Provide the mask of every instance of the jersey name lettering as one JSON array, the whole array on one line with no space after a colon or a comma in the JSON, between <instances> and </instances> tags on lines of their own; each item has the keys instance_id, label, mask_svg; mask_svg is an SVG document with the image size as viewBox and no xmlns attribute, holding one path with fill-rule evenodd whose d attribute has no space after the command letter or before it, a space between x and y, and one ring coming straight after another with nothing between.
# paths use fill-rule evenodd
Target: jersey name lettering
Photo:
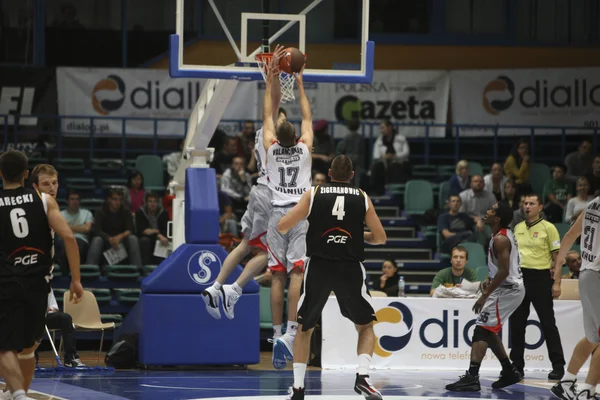
<instances>
[{"instance_id":1,"label":"jersey name lettering","mask_svg":"<svg viewBox=\"0 0 600 400\"><path fill-rule=\"evenodd\" d=\"M351 188L352 187L331 186L327 186L325 187L320 187L320 193L325 194L349 194L358 196L361 195L359 189Z\"/></svg>"},{"instance_id":2,"label":"jersey name lettering","mask_svg":"<svg viewBox=\"0 0 600 400\"><path fill-rule=\"evenodd\" d=\"M300 196L306 192L307 188L286 188L279 186L275 186L275 190L281 193L293 195L300 195Z\"/></svg>"},{"instance_id":3,"label":"jersey name lettering","mask_svg":"<svg viewBox=\"0 0 600 400\"><path fill-rule=\"evenodd\" d=\"M0 197L0 207L5 206L13 206L28 203L32 203L33 201L33 195L31 194L25 194L18 196L4 197Z\"/></svg>"},{"instance_id":4,"label":"jersey name lettering","mask_svg":"<svg viewBox=\"0 0 600 400\"><path fill-rule=\"evenodd\" d=\"M284 147L281 147L273 149L273 155L293 155L300 154L300 155L304 154L303 151L304 150L300 147L290 147L288 148Z\"/></svg>"}]
</instances>

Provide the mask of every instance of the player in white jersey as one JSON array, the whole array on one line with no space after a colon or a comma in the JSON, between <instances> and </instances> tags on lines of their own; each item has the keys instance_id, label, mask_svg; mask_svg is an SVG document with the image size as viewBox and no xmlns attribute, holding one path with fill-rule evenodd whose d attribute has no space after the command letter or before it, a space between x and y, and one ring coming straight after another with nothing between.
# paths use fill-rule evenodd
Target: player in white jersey
<instances>
[{"instance_id":1,"label":"player in white jersey","mask_svg":"<svg viewBox=\"0 0 600 400\"><path fill-rule=\"evenodd\" d=\"M550 390L554 395L563 400L573 400L595 399L596 387L600 382L600 351L597 351L600 339L600 243L596 235L600 230L600 196L596 198L587 204L586 209L582 212L561 241L561 246L554 265L554 282L553 290L560 295L561 277L562 267L565 262L565 257L577 239L581 236L582 262L578 281L580 298L582 306L585 337L580 340L574 350L566 372L561 380ZM590 355L592 355L590 367L585 383L577 383L577 374Z\"/></svg>"},{"instance_id":2,"label":"player in white jersey","mask_svg":"<svg viewBox=\"0 0 600 400\"><path fill-rule=\"evenodd\" d=\"M219 305L222 301L226 318L234 319L234 307L242 293L242 288L255 276L267 266L267 260L266 235L271 208L271 191L268 187L268 180L266 166L266 152L263 145L263 127L256 132L254 151L259 175L257 183L250 192L248 206L242 218L242 230L244 237L241 243L226 257L221 270L213 285L202 292L208 313L216 319L221 319ZM275 83L271 87L271 97L270 104L271 116L277 115L277 121L271 120L271 124L279 126L286 121L286 112L279 107L281 98L280 85L276 76ZM237 266L252 250L251 246L262 250L247 263L242 273L233 285L225 285L226 281ZM273 58L277 64L284 53L283 46L277 46Z\"/></svg>"},{"instance_id":3,"label":"player in white jersey","mask_svg":"<svg viewBox=\"0 0 600 400\"><path fill-rule=\"evenodd\" d=\"M264 147L267 152L267 168L272 198L273 209L269 221L269 228L267 232L267 239L269 254L269 267L272 273L271 302L275 341L273 355L273 364L275 368L282 368L293 359L293 343L297 329L297 307L301 290L304 268L308 222L305 220L283 235L277 231L277 223L290 209L298 203L305 191L311 188L311 155L314 136L311 110L303 85L302 72L296 75L296 79L302 116L300 140L296 141L295 127L287 121L275 128L272 119L272 110L265 105L271 104L271 92L269 88L276 84L273 80L277 73L277 63L270 67L267 77L264 104ZM288 274L290 279L288 290L288 320L286 332L282 335L282 315L284 300L284 292Z\"/></svg>"},{"instance_id":4,"label":"player in white jersey","mask_svg":"<svg viewBox=\"0 0 600 400\"><path fill-rule=\"evenodd\" d=\"M489 347L502 365L502 371L499 380L491 384L493 389L499 389L519 382L522 378L521 374L512 364L498 334L501 330L503 325L520 305L525 295L525 291L520 266L520 259L518 246L514 236L508 227L513 218L513 210L507 202L499 202L488 211L485 218L485 223L490 225L493 234L489 246L490 251L488 264L489 276L482 284L482 294L473 307L474 312L479 314L473 336L472 342L471 359L469 370L456 382L446 386L446 390L459 392L480 391L479 370L482 362Z\"/></svg>"}]
</instances>

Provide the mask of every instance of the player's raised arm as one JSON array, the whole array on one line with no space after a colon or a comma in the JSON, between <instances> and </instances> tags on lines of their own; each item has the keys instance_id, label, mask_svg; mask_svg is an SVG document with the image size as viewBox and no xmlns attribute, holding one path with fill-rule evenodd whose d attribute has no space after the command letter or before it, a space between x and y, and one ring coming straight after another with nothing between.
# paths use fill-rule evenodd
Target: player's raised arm
<instances>
[{"instance_id":1,"label":"player's raised arm","mask_svg":"<svg viewBox=\"0 0 600 400\"><path fill-rule=\"evenodd\" d=\"M299 202L284 216L280 219L277 225L277 229L279 233L285 234L297 224L308 216L310 212L311 197L313 192L317 188L310 188L310 190L307 190L302 196Z\"/></svg>"},{"instance_id":2,"label":"player's raised arm","mask_svg":"<svg viewBox=\"0 0 600 400\"><path fill-rule=\"evenodd\" d=\"M266 67L268 71L267 73L263 109L263 144L265 149L268 150L272 143L275 141L276 137L275 125L273 117L274 116L273 109L273 90L272 88L275 83L274 78L278 71L278 65L271 62Z\"/></svg>"},{"instance_id":3,"label":"player's raised arm","mask_svg":"<svg viewBox=\"0 0 600 400\"><path fill-rule=\"evenodd\" d=\"M272 95L272 115L275 120L277 119L279 112L280 105L281 99L281 87L279 79L279 73L275 73L273 79L271 87ZM286 53L284 47L280 45L277 45L273 53L272 62L272 66L279 66L280 61Z\"/></svg>"},{"instance_id":4,"label":"player's raised arm","mask_svg":"<svg viewBox=\"0 0 600 400\"><path fill-rule=\"evenodd\" d=\"M372 203L371 199L365 194L367 202L367 210L365 214L365 222L370 231L371 232L364 232L364 241L370 244L375 245L385 244L387 240L387 236L385 231L377 214Z\"/></svg>"},{"instance_id":5,"label":"player's raised arm","mask_svg":"<svg viewBox=\"0 0 600 400\"><path fill-rule=\"evenodd\" d=\"M301 139L312 153L314 139L313 126L312 113L310 108L310 104L306 95L303 83L303 68L301 72L295 75L298 89L301 111L302 116L301 131Z\"/></svg>"}]
</instances>

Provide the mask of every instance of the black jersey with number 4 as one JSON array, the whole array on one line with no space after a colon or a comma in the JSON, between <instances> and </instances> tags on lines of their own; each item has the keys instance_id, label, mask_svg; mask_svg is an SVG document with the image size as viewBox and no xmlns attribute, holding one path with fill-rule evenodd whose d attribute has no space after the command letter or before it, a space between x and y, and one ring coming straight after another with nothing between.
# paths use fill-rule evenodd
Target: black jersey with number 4
<instances>
[{"instance_id":1,"label":"black jersey with number 4","mask_svg":"<svg viewBox=\"0 0 600 400\"><path fill-rule=\"evenodd\" d=\"M310 212L308 217L309 227L307 234L307 256L333 260L364 260L364 221L369 201L363 191L347 183L333 182L312 188Z\"/></svg>"},{"instance_id":2,"label":"black jersey with number 4","mask_svg":"<svg viewBox=\"0 0 600 400\"><path fill-rule=\"evenodd\" d=\"M11 276L22 276L47 275L52 265L52 238L47 216L47 207L45 195L40 195L36 190L19 187L19 188L0 191L0 277L5 278Z\"/></svg>"}]
</instances>

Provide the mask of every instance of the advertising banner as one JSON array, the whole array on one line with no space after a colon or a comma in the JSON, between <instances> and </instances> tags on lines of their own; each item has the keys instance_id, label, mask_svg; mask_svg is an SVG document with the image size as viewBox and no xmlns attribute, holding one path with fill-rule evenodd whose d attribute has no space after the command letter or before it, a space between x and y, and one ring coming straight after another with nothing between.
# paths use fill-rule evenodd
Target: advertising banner
<instances>
[{"instance_id":1,"label":"advertising banner","mask_svg":"<svg viewBox=\"0 0 600 400\"><path fill-rule=\"evenodd\" d=\"M377 318L374 327L376 341L372 367L379 369L430 369L467 370L469 365L471 344L476 317L472 310L475 299L391 298L373 298L372 302ZM356 352L357 334L352 323L341 315L336 298L332 296L328 300L322 315L322 368L329 369L356 368L357 358ZM554 301L554 308L557 326L560 333L565 356L569 357L577 343L584 335L581 305L580 301ZM525 369L552 369L537 313L532 307L528 322L526 333ZM489 349L482 365L483 370L500 370L500 364ZM500 334L506 349L510 352L509 322L506 321Z\"/></svg>"},{"instance_id":2,"label":"advertising banner","mask_svg":"<svg viewBox=\"0 0 600 400\"><path fill-rule=\"evenodd\" d=\"M570 127L575 129L566 129L567 134L593 133L591 129L600 126L600 68L579 68L577 69L530 69L508 70L472 70L454 71L450 72L451 86L452 120L454 124L502 125ZM495 129L472 127L460 129L460 134L469 136L492 135ZM499 135L517 135L530 134L529 128L500 128ZM562 129L535 129L535 134L562 134Z\"/></svg>"}]
</instances>

